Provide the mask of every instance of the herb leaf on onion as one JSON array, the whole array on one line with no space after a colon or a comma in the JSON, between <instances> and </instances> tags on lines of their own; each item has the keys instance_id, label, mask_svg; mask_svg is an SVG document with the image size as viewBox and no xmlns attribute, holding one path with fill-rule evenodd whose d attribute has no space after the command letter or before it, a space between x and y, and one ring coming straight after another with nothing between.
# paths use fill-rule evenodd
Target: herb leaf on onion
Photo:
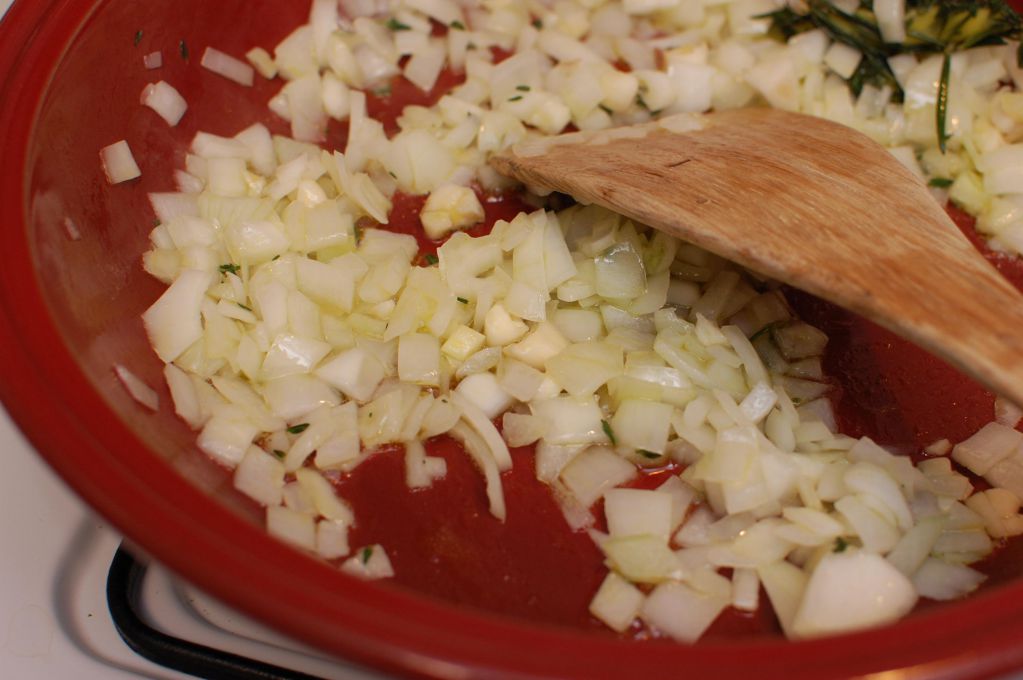
<instances>
[{"instance_id":1,"label":"herb leaf on onion","mask_svg":"<svg viewBox=\"0 0 1023 680\"><path fill-rule=\"evenodd\" d=\"M841 10L829 0L808 0L800 10L787 7L759 16L770 19L769 35L781 41L810 30L821 29L833 40L857 49L863 56L858 68L847 81L853 94L858 96L866 84L892 87L892 101L902 102L903 92L888 63L890 57L900 54L942 54L943 60L935 113L939 148L944 153L948 138L946 122L949 93L951 54L978 46L997 45L1023 37L1023 19L1003 0L905 0L905 40L900 43L888 43L884 41L874 13L872 0L862 0L852 13ZM1017 62L1023 67L1023 45L1017 53Z\"/></svg>"}]
</instances>

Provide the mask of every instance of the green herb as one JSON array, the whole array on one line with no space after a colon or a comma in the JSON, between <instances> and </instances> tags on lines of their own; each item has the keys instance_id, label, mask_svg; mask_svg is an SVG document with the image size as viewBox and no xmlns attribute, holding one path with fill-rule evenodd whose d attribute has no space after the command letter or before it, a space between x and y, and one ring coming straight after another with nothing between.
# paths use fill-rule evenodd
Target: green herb
<instances>
[{"instance_id":1,"label":"green herb","mask_svg":"<svg viewBox=\"0 0 1023 680\"><path fill-rule=\"evenodd\" d=\"M280 257L279 253L278 255L275 255L272 259L271 257L271 261L275 261L279 259Z\"/></svg>"},{"instance_id":2,"label":"green herb","mask_svg":"<svg viewBox=\"0 0 1023 680\"><path fill-rule=\"evenodd\" d=\"M936 103L936 126L938 137L938 144L940 151L944 154L946 151L946 145L947 141L950 136L946 130L946 124L949 89L951 58L951 54L946 52L943 57L941 74L939 81Z\"/></svg>"},{"instance_id":3,"label":"green herb","mask_svg":"<svg viewBox=\"0 0 1023 680\"><path fill-rule=\"evenodd\" d=\"M449 24L450 28L458 30L466 30L466 26L459 20L455 20Z\"/></svg>"},{"instance_id":4,"label":"green herb","mask_svg":"<svg viewBox=\"0 0 1023 680\"><path fill-rule=\"evenodd\" d=\"M309 427L309 423L302 423L287 428L287 432L291 434L299 434L305 431Z\"/></svg>"},{"instance_id":5,"label":"green herb","mask_svg":"<svg viewBox=\"0 0 1023 680\"><path fill-rule=\"evenodd\" d=\"M386 26L389 30L394 31L406 31L411 30L411 26L403 23L397 19L392 17L386 22Z\"/></svg>"},{"instance_id":6,"label":"green herb","mask_svg":"<svg viewBox=\"0 0 1023 680\"><path fill-rule=\"evenodd\" d=\"M843 537L838 537L835 541L833 549L833 552L838 553L844 552L848 548L848 543Z\"/></svg>"},{"instance_id":7,"label":"green herb","mask_svg":"<svg viewBox=\"0 0 1023 680\"><path fill-rule=\"evenodd\" d=\"M601 420L602 429L610 441L612 445L617 445L617 441L615 435L611 426L609 422L605 420Z\"/></svg>"},{"instance_id":8,"label":"green herb","mask_svg":"<svg viewBox=\"0 0 1023 680\"><path fill-rule=\"evenodd\" d=\"M365 547L361 552L361 560L363 564L367 564L369 560L372 555L373 551L372 547Z\"/></svg>"},{"instance_id":9,"label":"green herb","mask_svg":"<svg viewBox=\"0 0 1023 680\"><path fill-rule=\"evenodd\" d=\"M384 98L389 97L392 93L392 88L390 84L379 87L373 90L373 94L379 98Z\"/></svg>"},{"instance_id":10,"label":"green herb","mask_svg":"<svg viewBox=\"0 0 1023 680\"><path fill-rule=\"evenodd\" d=\"M643 98L641 94L637 94L635 99L635 103L641 108L649 111L649 107Z\"/></svg>"},{"instance_id":11,"label":"green herb","mask_svg":"<svg viewBox=\"0 0 1023 680\"><path fill-rule=\"evenodd\" d=\"M886 43L882 36L870 0L861 0L857 8L849 12L842 11L829 0L807 0L799 11L788 7L759 16L770 19L769 35L784 42L793 36L810 30L821 29L832 39L857 49L863 56L857 69L847 81L851 90L857 97L865 85L892 88L892 101L898 103L903 100L904 94L889 65L889 58L899 54L939 54L943 56L942 72L939 80L935 116L939 149L944 153L949 136L946 130L950 77L950 58L953 53L979 46L1000 45L1023 38L1023 21L1005 0L905 0L905 40L900 43ZM1017 52L1017 62L1023 67L1023 46Z\"/></svg>"},{"instance_id":12,"label":"green herb","mask_svg":"<svg viewBox=\"0 0 1023 680\"><path fill-rule=\"evenodd\" d=\"M143 37L143 30L139 29L134 36L134 45L137 46L139 45Z\"/></svg>"},{"instance_id":13,"label":"green herb","mask_svg":"<svg viewBox=\"0 0 1023 680\"><path fill-rule=\"evenodd\" d=\"M219 265L219 269L220 273L225 274L229 273L237 275L240 270L240 265L231 263Z\"/></svg>"},{"instance_id":14,"label":"green herb","mask_svg":"<svg viewBox=\"0 0 1023 680\"><path fill-rule=\"evenodd\" d=\"M183 38L179 43L179 51L182 59L187 60L189 59L189 50L186 43Z\"/></svg>"},{"instance_id":15,"label":"green herb","mask_svg":"<svg viewBox=\"0 0 1023 680\"><path fill-rule=\"evenodd\" d=\"M286 456L286 452L283 451L279 449L275 449L274 448L273 453L276 457L280 459L284 459Z\"/></svg>"},{"instance_id":16,"label":"green herb","mask_svg":"<svg viewBox=\"0 0 1023 680\"><path fill-rule=\"evenodd\" d=\"M456 297L457 301L463 304L468 304L468 299L461 297Z\"/></svg>"},{"instance_id":17,"label":"green herb","mask_svg":"<svg viewBox=\"0 0 1023 680\"><path fill-rule=\"evenodd\" d=\"M162 222L158 219L154 219L153 222L153 228L161 226Z\"/></svg>"},{"instance_id":18,"label":"green herb","mask_svg":"<svg viewBox=\"0 0 1023 680\"><path fill-rule=\"evenodd\" d=\"M517 87L516 85L516 90L524 92L529 92L530 90L531 89L529 85L518 85Z\"/></svg>"},{"instance_id":19,"label":"green herb","mask_svg":"<svg viewBox=\"0 0 1023 680\"><path fill-rule=\"evenodd\" d=\"M603 111L609 115L613 115L613 111L610 108L605 105L599 103L598 108L599 108Z\"/></svg>"},{"instance_id":20,"label":"green herb","mask_svg":"<svg viewBox=\"0 0 1023 680\"><path fill-rule=\"evenodd\" d=\"M515 102L523 99L523 95L517 95L512 97L511 97L507 100L510 102Z\"/></svg>"},{"instance_id":21,"label":"green herb","mask_svg":"<svg viewBox=\"0 0 1023 680\"><path fill-rule=\"evenodd\" d=\"M435 265L439 263L439 258L435 254L429 253L424 256L424 261L429 265Z\"/></svg>"},{"instance_id":22,"label":"green herb","mask_svg":"<svg viewBox=\"0 0 1023 680\"><path fill-rule=\"evenodd\" d=\"M397 179L397 175L392 171L388 171L388 173L392 178Z\"/></svg>"},{"instance_id":23,"label":"green herb","mask_svg":"<svg viewBox=\"0 0 1023 680\"><path fill-rule=\"evenodd\" d=\"M928 186L938 188L946 188L950 187L953 183L953 179L942 177L934 177L929 180Z\"/></svg>"},{"instance_id":24,"label":"green herb","mask_svg":"<svg viewBox=\"0 0 1023 680\"><path fill-rule=\"evenodd\" d=\"M656 459L662 457L658 453L643 449L637 449L637 453L642 456L648 459Z\"/></svg>"},{"instance_id":25,"label":"green herb","mask_svg":"<svg viewBox=\"0 0 1023 680\"><path fill-rule=\"evenodd\" d=\"M247 311L252 312L252 308L242 303L238 302L236 302L237 306Z\"/></svg>"},{"instance_id":26,"label":"green herb","mask_svg":"<svg viewBox=\"0 0 1023 680\"><path fill-rule=\"evenodd\" d=\"M537 18L532 21L532 26L538 30L543 28L543 24L541 19Z\"/></svg>"}]
</instances>

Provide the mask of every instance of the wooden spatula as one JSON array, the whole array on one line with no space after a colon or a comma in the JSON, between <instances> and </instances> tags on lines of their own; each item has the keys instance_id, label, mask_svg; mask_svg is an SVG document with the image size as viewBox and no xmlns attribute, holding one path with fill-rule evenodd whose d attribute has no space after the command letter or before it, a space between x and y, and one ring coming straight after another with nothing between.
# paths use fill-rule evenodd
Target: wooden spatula
<instances>
[{"instance_id":1,"label":"wooden spatula","mask_svg":"<svg viewBox=\"0 0 1023 680\"><path fill-rule=\"evenodd\" d=\"M746 109L695 116L672 117L657 123L522 142L491 161L497 169L531 186L561 192L587 203L595 203L690 242L768 276L791 284L875 321L939 355L1015 403L1023 406L1023 296L976 251L930 194L923 183L878 144L850 128L818 118L768 109Z\"/></svg>"}]
</instances>

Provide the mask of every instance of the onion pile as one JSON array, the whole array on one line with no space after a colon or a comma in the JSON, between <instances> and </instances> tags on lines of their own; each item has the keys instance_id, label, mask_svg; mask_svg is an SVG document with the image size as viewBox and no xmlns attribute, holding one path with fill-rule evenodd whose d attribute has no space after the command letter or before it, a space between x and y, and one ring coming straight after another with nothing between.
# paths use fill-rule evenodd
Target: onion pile
<instances>
[{"instance_id":1,"label":"onion pile","mask_svg":"<svg viewBox=\"0 0 1023 680\"><path fill-rule=\"evenodd\" d=\"M198 448L234 471L234 486L265 507L269 533L370 579L393 575L384 546L349 547L348 531L359 519L330 483L387 445L404 444L408 487L426 487L447 474L444 459L430 456L421 442L444 433L459 440L482 474L491 514L503 520L510 511L500 476L513 465L508 448L535 444L535 476L550 487L571 527L587 531L606 556L609 573L591 602L591 614L619 632L641 623L682 642L696 641L725 607L756 610L762 585L787 636L808 637L887 623L907 614L920 597L949 600L974 590L984 577L968 565L992 552L992 539L1023 533L1023 440L1009 412L963 443L933 447L996 486L979 494L944 454L915 465L870 441L838 435L820 362L827 336L793 317L777 286L699 249L595 206L525 212L475 238L460 230L482 221L481 194L514 187L485 164L488 154L516 142L576 127L586 130L760 102L834 117L878 137L922 173L961 163L949 193L960 198L966 183L985 196L982 211L1023 191L1014 178L1015 93L991 89L1010 71L1001 47L969 51L957 62L958 96L977 95L951 128L958 155L934 158L911 102L925 109L930 61L903 65L908 105L898 107L867 90L854 102L842 79L858 56L811 33L782 45L765 39L761 14L775 4L758 0L702 4L664 0L460 4L449 0L344 0L313 0L310 20L269 53L257 48L246 55L259 74L288 81L269 106L292 125L289 139L256 124L230 138L198 133L172 193L150 195L158 220L143 266L169 287L142 317L154 350L163 361L176 412L198 433ZM401 75L426 92L446 68L466 77L432 107L407 106L392 137L366 111L366 95ZM428 237L444 240L434 261L421 262L416 238L386 230L393 195L428 194L420 218ZM208 49L203 65L244 84L251 75L234 59ZM628 488L642 468L680 466L657 489ZM329 118L349 123L344 152L321 150ZM171 122L180 105L154 87L147 102ZM999 238L1023 224L1005 218Z\"/></svg>"}]
</instances>

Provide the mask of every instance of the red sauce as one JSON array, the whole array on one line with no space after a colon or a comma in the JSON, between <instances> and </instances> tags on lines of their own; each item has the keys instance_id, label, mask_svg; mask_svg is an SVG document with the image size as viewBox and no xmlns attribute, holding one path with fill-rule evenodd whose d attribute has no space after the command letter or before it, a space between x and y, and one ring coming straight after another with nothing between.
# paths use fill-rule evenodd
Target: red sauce
<instances>
[{"instance_id":1,"label":"red sauce","mask_svg":"<svg viewBox=\"0 0 1023 680\"><path fill-rule=\"evenodd\" d=\"M532 450L513 450L514 468L502 476L508 510L506 523L489 515L483 479L461 447L445 436L427 443L430 454L445 457L449 474L429 488L410 492L404 482L403 450L398 446L379 453L337 482L338 490L355 508L358 522L349 539L354 548L377 542L384 545L396 570L395 583L450 603L548 624L563 625L615 636L587 613L588 604L606 573L602 555L584 532L571 532L547 487L535 479ZM800 291L790 290L787 295L798 315L827 332L830 340L824 368L835 384L832 394L842 433L867 437L912 455L939 438L961 441L993 418L993 396L954 369L884 329ZM395 79L386 95L369 97L368 110L393 134L399 112L407 104L430 105L462 78L446 72L432 92L423 93L402 79ZM765 595L759 611L751 614L726 609L703 639L781 634ZM425 198L397 194L387 228L417 236L423 259L439 245L423 237L417 218ZM988 252L974 232L969 216L950 208L958 225L1011 281L1023 288L1023 262ZM1012 577L1012 564L1023 558L1023 548L1016 542L1004 547L981 565L995 584ZM497 219L509 219L528 206L516 197L485 197L486 222L469 233L485 234ZM662 483L666 469L643 475L635 485L650 488ZM339 130L332 142L343 149L346 134ZM646 637L638 627L627 635Z\"/></svg>"}]
</instances>

